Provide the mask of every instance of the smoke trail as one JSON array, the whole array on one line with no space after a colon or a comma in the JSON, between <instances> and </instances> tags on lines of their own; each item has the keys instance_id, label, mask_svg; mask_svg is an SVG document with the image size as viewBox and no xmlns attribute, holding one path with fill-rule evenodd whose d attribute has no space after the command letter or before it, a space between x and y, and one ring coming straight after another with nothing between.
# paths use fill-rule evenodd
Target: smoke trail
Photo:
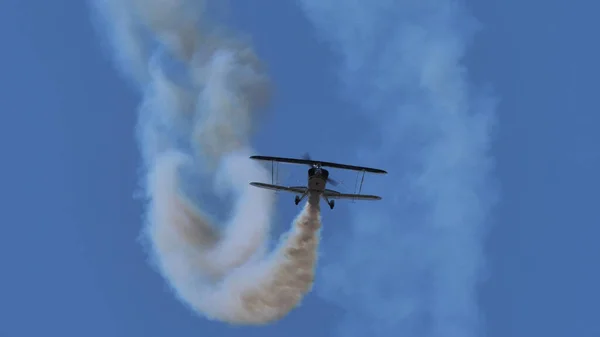
<instances>
[{"instance_id":1,"label":"smoke trail","mask_svg":"<svg viewBox=\"0 0 600 337\"><path fill-rule=\"evenodd\" d=\"M208 3L201 1L171 0L97 0L93 4L102 19L121 71L137 85L143 94L137 131L145 172L144 186L149 200L144 237L148 239L152 262L167 280L180 300L206 317L232 323L261 324L280 318L292 309L312 286L320 225L318 198L313 196L294 224L288 238L268 257L266 251L274 198L272 193L249 186L249 180L267 180L267 170L247 158L252 152L249 144L257 111L267 103L269 82L251 48L240 39L208 22L205 16ZM204 192L230 190L237 198L229 221L223 230L218 230L204 210L193 203L184 187L199 183Z\"/></svg>"},{"instance_id":2,"label":"smoke trail","mask_svg":"<svg viewBox=\"0 0 600 337\"><path fill-rule=\"evenodd\" d=\"M339 325L338 336L476 336L483 330L476 298L477 284L484 266L483 239L487 217L496 197L489 175L492 167L488 152L495 103L493 98L469 86L462 60L465 46L477 27L460 2L449 0L367 1L323 0L299 0L300 5L323 38L331 43L345 62L340 72L344 85L344 95L357 98L372 124L372 135L363 141L374 144L361 153L362 160L388 168L391 174L385 183L373 187L387 196L369 211L356 211L349 236L340 238L337 251L327 252L332 261L324 261L322 279L317 288L318 294L345 308L347 315Z\"/></svg>"},{"instance_id":3,"label":"smoke trail","mask_svg":"<svg viewBox=\"0 0 600 337\"><path fill-rule=\"evenodd\" d=\"M181 205L188 202L177 191L177 170L185 159L181 153L169 153L159 159L154 171L150 175L150 194L154 196L152 200L150 219L149 235L154 246L155 260L161 271L171 282L178 296L193 308L212 318L237 323L256 324L268 322L280 318L295 306L312 285L318 240L317 232L320 228L320 213L318 196L311 198L296 221L292 230L273 255L256 262L243 265L234 270L230 270L228 275L221 277L222 270L213 270L222 267L227 263L215 262L224 257L209 251L220 243L212 232L205 233L198 230L197 223L204 221L199 212L188 205ZM230 247L232 250L219 252L224 255L235 252L236 247ZM209 287L201 286L209 282L213 285Z\"/></svg>"}]
</instances>

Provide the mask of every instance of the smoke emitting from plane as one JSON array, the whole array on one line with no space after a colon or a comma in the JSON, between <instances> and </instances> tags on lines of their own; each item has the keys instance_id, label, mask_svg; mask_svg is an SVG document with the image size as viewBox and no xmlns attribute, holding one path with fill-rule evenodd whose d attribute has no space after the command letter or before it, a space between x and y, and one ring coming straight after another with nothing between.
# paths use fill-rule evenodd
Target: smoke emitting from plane
<instances>
[{"instance_id":1,"label":"smoke emitting from plane","mask_svg":"<svg viewBox=\"0 0 600 337\"><path fill-rule=\"evenodd\" d=\"M471 88L461 59L477 25L458 0L365 1L325 0L297 0L322 38L328 41L343 61L340 71L343 95L357 98L371 125L364 125L365 142L376 144L360 151L361 161L388 168L398 179L374 187L386 196L368 211L351 209L350 233L333 236L339 250L328 251L316 292L346 310L336 336L477 336L482 328L475 292L484 267L483 240L487 218L496 198L490 174L493 164L488 154L496 102L488 93ZM144 93L138 133L148 179L145 186L149 197L148 230L155 263L183 301L206 316L232 322L264 322L282 316L309 289L313 276L319 225L318 209L309 203L289 234L272 256L265 255L273 194L246 186L248 180L267 181L263 168L246 160L251 150L248 140L255 114L268 97L268 81L250 47L202 20L206 2L178 0L97 0L97 8L103 15L119 67ZM232 217L222 232L215 229L207 214L182 192L181 173L198 171L200 176L216 171L218 188L232 188L238 198ZM256 290L250 293L244 282L250 280L266 289L287 272L297 255L301 274L283 279L300 282L289 289L269 293ZM227 294L246 295L234 299ZM176 80L180 68L183 79Z\"/></svg>"},{"instance_id":2,"label":"smoke emitting from plane","mask_svg":"<svg viewBox=\"0 0 600 337\"><path fill-rule=\"evenodd\" d=\"M143 235L148 242L152 262L169 283L177 297L192 309L208 318L238 324L263 324L280 318L294 308L312 287L319 240L320 218L319 197L311 196L287 235L272 254L266 254L274 199L272 192L250 187L249 180L267 180L268 171L248 158L252 151L249 140L252 133L255 115L267 101L269 81L251 47L239 38L209 23L204 16L206 3L202 1L172 0L94 0L93 6L107 35L119 68L142 92L137 133L144 166L143 186L148 202ZM230 215L230 220L220 231L210 217L186 191L186 185L197 183L194 179L201 183L205 190L232 191L237 200Z\"/></svg>"}]
</instances>

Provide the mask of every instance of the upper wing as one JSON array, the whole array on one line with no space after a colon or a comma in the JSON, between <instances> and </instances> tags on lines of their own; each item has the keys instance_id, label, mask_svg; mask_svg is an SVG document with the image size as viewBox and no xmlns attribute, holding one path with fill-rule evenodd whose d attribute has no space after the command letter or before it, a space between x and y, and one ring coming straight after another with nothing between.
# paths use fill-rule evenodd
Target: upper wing
<instances>
[{"instance_id":1,"label":"upper wing","mask_svg":"<svg viewBox=\"0 0 600 337\"><path fill-rule=\"evenodd\" d=\"M380 200L383 199L379 196L374 195L354 194L346 194L331 190L328 189L324 191L323 196L327 197L329 199L341 199L362 200Z\"/></svg>"},{"instance_id":2,"label":"upper wing","mask_svg":"<svg viewBox=\"0 0 600 337\"><path fill-rule=\"evenodd\" d=\"M250 156L251 159L269 161L282 162L286 163L299 164L306 164L310 165L317 162L308 159L304 159L288 158L283 157L263 156Z\"/></svg>"},{"instance_id":3,"label":"upper wing","mask_svg":"<svg viewBox=\"0 0 600 337\"><path fill-rule=\"evenodd\" d=\"M363 171L371 173L382 174L387 174L387 171L384 170L367 167L351 165L341 164L330 162L318 161L307 159L301 159L280 157L264 156L250 156L251 159L268 161L272 161L288 163L299 164L309 164L307 165L319 164L322 166L351 170L358 171Z\"/></svg>"},{"instance_id":4,"label":"upper wing","mask_svg":"<svg viewBox=\"0 0 600 337\"><path fill-rule=\"evenodd\" d=\"M367 167L352 165L342 164L330 162L318 162L324 167L329 167L342 169L358 171L363 171L371 173L380 174L387 174L387 171L379 169Z\"/></svg>"},{"instance_id":5,"label":"upper wing","mask_svg":"<svg viewBox=\"0 0 600 337\"><path fill-rule=\"evenodd\" d=\"M266 189L278 191L285 191L298 194L303 194L306 190L307 188L303 186L296 186L288 187L276 185L267 184L258 182L250 182L250 185L261 188Z\"/></svg>"}]
</instances>

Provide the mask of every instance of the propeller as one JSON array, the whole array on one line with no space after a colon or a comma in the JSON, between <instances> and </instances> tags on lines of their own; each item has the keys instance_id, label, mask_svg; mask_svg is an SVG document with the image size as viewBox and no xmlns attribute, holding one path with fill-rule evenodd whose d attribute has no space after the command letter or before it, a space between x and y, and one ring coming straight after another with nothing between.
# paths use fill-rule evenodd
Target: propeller
<instances>
[{"instance_id":1,"label":"propeller","mask_svg":"<svg viewBox=\"0 0 600 337\"><path fill-rule=\"evenodd\" d=\"M331 178L327 178L327 182L329 183L333 186L337 186L339 183L335 180ZM305 160L312 160L308 152L307 152L301 157ZM316 167L316 165L312 164L306 164L312 167Z\"/></svg>"}]
</instances>

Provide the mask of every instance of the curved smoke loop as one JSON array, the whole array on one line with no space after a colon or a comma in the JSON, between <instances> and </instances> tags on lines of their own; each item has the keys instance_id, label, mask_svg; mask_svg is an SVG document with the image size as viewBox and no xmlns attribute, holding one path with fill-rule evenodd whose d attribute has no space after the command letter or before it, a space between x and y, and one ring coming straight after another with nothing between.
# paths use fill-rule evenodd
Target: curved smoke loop
<instances>
[{"instance_id":1,"label":"curved smoke loop","mask_svg":"<svg viewBox=\"0 0 600 337\"><path fill-rule=\"evenodd\" d=\"M272 255L265 255L273 203L272 193L249 187L248 181L266 179L268 174L263 167L249 160L249 138L255 113L268 99L268 80L261 70L260 62L249 46L210 25L203 17L206 3L202 1L170 0L97 0L93 5L103 16L121 71L132 79L144 92L138 127L140 144L146 172L145 187L149 201L145 233L150 242L153 261L181 300L195 310L209 318L240 324L261 324L281 318L296 306L312 285L319 241L320 213L318 196L311 197L287 236ZM187 183L182 177L182 170L195 167L200 160L204 163L204 172L217 173L217 183L232 190L238 198L230 221L222 232L215 228L207 215L179 190ZM164 57L184 70L185 85L169 79L166 74L173 72L164 61Z\"/></svg>"}]
</instances>

